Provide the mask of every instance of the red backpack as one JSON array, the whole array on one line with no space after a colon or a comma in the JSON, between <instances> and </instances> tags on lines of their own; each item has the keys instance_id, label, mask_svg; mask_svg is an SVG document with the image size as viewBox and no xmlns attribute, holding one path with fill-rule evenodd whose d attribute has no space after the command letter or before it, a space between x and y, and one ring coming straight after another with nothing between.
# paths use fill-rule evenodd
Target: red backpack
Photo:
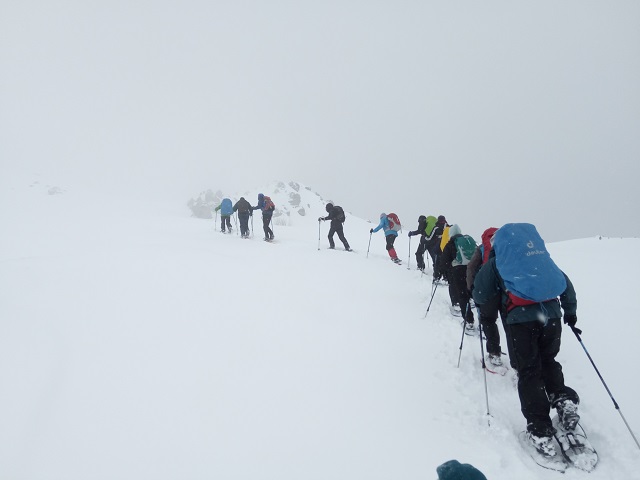
<instances>
[{"instance_id":1,"label":"red backpack","mask_svg":"<svg viewBox=\"0 0 640 480\"><path fill-rule=\"evenodd\" d=\"M273 210L275 209L275 205L272 200L268 196L264 196L264 210Z\"/></svg>"},{"instance_id":2,"label":"red backpack","mask_svg":"<svg viewBox=\"0 0 640 480\"><path fill-rule=\"evenodd\" d=\"M389 227L391 231L392 230L397 231L395 232L401 231L401 225L400 221L398 217L395 213L390 213L387 215L387 219L389 223Z\"/></svg>"}]
</instances>

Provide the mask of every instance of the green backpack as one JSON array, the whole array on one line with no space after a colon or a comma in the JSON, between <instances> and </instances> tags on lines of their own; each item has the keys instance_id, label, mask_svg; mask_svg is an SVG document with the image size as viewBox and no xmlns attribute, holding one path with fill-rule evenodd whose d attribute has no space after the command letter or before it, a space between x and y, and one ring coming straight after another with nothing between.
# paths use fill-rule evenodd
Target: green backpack
<instances>
[{"instance_id":1,"label":"green backpack","mask_svg":"<svg viewBox=\"0 0 640 480\"><path fill-rule=\"evenodd\" d=\"M425 233L427 237L430 237L435 227L437 222L437 218L433 216L430 216L426 217L426 222Z\"/></svg>"},{"instance_id":2,"label":"green backpack","mask_svg":"<svg viewBox=\"0 0 640 480\"><path fill-rule=\"evenodd\" d=\"M452 264L453 266L464 265L468 265L477 246L476 242L471 236L467 235L462 235L455 238L456 253L456 257Z\"/></svg>"}]
</instances>

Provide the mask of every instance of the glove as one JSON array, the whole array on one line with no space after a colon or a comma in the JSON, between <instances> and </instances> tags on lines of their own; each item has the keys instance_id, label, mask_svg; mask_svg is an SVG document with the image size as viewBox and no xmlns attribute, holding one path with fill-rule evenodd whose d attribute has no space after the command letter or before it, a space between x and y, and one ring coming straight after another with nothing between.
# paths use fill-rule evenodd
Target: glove
<instances>
[{"instance_id":1,"label":"glove","mask_svg":"<svg viewBox=\"0 0 640 480\"><path fill-rule=\"evenodd\" d=\"M320 217L318 219L319 223L321 221L323 221L323 219L324 218Z\"/></svg>"},{"instance_id":2,"label":"glove","mask_svg":"<svg viewBox=\"0 0 640 480\"><path fill-rule=\"evenodd\" d=\"M409 231L408 236L411 237L413 236L411 231L410 233Z\"/></svg>"},{"instance_id":3,"label":"glove","mask_svg":"<svg viewBox=\"0 0 640 480\"><path fill-rule=\"evenodd\" d=\"M436 281L440 280L442 278L442 274L439 272L434 272L433 276L433 280Z\"/></svg>"},{"instance_id":4,"label":"glove","mask_svg":"<svg viewBox=\"0 0 640 480\"><path fill-rule=\"evenodd\" d=\"M580 335L582 334L582 330L575 327L576 321L577 323L577 316L575 315L565 315L564 318L564 323L568 325L572 330L575 334Z\"/></svg>"},{"instance_id":5,"label":"glove","mask_svg":"<svg viewBox=\"0 0 640 480\"><path fill-rule=\"evenodd\" d=\"M370 234L374 233L373 232L373 228L370 229Z\"/></svg>"}]
</instances>

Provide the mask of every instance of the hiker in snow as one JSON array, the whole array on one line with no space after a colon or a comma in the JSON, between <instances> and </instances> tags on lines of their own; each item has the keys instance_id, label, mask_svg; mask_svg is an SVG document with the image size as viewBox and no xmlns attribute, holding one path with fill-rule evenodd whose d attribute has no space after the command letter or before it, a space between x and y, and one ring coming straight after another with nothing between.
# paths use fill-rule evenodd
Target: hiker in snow
<instances>
[{"instance_id":1,"label":"hiker in snow","mask_svg":"<svg viewBox=\"0 0 640 480\"><path fill-rule=\"evenodd\" d=\"M228 198L224 198L221 202L215 209L215 211L221 210L221 232L225 233L225 226L228 227L229 234L232 232L232 228L230 218L233 213L232 201Z\"/></svg>"},{"instance_id":2,"label":"hiker in snow","mask_svg":"<svg viewBox=\"0 0 640 480\"><path fill-rule=\"evenodd\" d=\"M249 238L249 228L248 224L250 215L252 217L252 207L248 201L242 196L236 203L233 207L233 211L238 213L238 217L240 225L240 230L242 238Z\"/></svg>"},{"instance_id":3,"label":"hiker in snow","mask_svg":"<svg viewBox=\"0 0 640 480\"><path fill-rule=\"evenodd\" d=\"M425 270L424 254L426 250L426 237L427 217L421 214L418 219L418 225L417 229L408 233L408 236L411 237L416 235L420 235L419 243L415 253L417 264L417 269L421 271Z\"/></svg>"},{"instance_id":4,"label":"hiker in snow","mask_svg":"<svg viewBox=\"0 0 640 480\"><path fill-rule=\"evenodd\" d=\"M341 206L335 206L331 203L328 203L325 208L328 214L326 217L319 217L318 221L324 221L329 220L331 221L330 228L328 235L329 245L330 243L330 249L335 249L335 243L333 239L334 234L337 233L338 237L342 242L346 251L352 251L344 235L343 228L343 223L346 219L344 211Z\"/></svg>"},{"instance_id":5,"label":"hiker in snow","mask_svg":"<svg viewBox=\"0 0 640 480\"><path fill-rule=\"evenodd\" d=\"M394 248L394 243L397 237L398 232L391 227L388 219L386 213L380 213L380 222L378 226L374 228L370 229L370 234L374 233L383 228L386 239L386 250L387 250L391 260L397 263L401 263Z\"/></svg>"},{"instance_id":6,"label":"hiker in snow","mask_svg":"<svg viewBox=\"0 0 640 480\"><path fill-rule=\"evenodd\" d=\"M500 343L500 334L496 323L497 319L497 312L491 308L486 308L478 304L479 316L479 321L486 338L487 359L490 364L494 366L502 366L503 364L501 356L502 354ZM467 289L472 296L473 285L476 274L494 253L492 249L492 240L497 228L492 227L485 230L482 235L482 243L477 246L467 266L466 277ZM509 342L507 341L510 358L512 358ZM506 332L507 328L506 322L503 322L503 326ZM511 367L515 368L513 361Z\"/></svg>"},{"instance_id":7,"label":"hiker in snow","mask_svg":"<svg viewBox=\"0 0 640 480\"><path fill-rule=\"evenodd\" d=\"M432 266L435 271L437 260L442 251L440 243L441 244L444 228L448 226L446 219L442 214L437 219L432 216L428 218L426 230L425 246L432 260Z\"/></svg>"},{"instance_id":8,"label":"hiker in snow","mask_svg":"<svg viewBox=\"0 0 640 480\"><path fill-rule=\"evenodd\" d=\"M273 240L274 236L272 231L269 226L271 222L273 213L275 206L269 197L259 193L258 196L258 202L257 206L253 207L252 206L252 210L262 210L263 229L265 234L264 240L268 241Z\"/></svg>"},{"instance_id":9,"label":"hiker in snow","mask_svg":"<svg viewBox=\"0 0 640 480\"><path fill-rule=\"evenodd\" d=\"M557 455L553 439L556 430L549 415L551 406L557 410L559 422L558 427L566 431L573 431L579 420L578 410L579 396L574 390L565 385L562 367L555 359L560 350L563 309L565 323L575 329L577 302L575 290L567 275L558 268L551 258L542 239L533 225L520 223L503 225L494 235L493 244L495 255L485 263L475 277L473 295L476 303L494 310L491 314L496 316L498 309L503 310L509 327L506 333L511 337L512 350L518 375L518 390L522 412L527 422L527 438L540 454L547 457L553 457Z\"/></svg>"},{"instance_id":10,"label":"hiker in snow","mask_svg":"<svg viewBox=\"0 0 640 480\"><path fill-rule=\"evenodd\" d=\"M466 285L466 276L467 266L472 255L476 247L475 241L468 235L463 235L459 226L456 224L449 229L450 238L438 260L434 275L434 279L439 279L445 271L449 282L449 291L452 307L452 312L457 304L466 323L465 328L471 332L475 329L473 311L469 303L470 297Z\"/></svg>"}]
</instances>

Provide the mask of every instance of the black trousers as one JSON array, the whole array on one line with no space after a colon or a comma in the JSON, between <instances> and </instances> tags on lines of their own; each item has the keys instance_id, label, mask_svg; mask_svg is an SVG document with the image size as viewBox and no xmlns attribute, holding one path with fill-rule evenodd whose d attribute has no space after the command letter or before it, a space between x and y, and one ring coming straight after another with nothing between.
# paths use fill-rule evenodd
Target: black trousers
<instances>
[{"instance_id":1,"label":"black trousers","mask_svg":"<svg viewBox=\"0 0 640 480\"><path fill-rule=\"evenodd\" d=\"M386 236L386 247L385 247L387 251L392 250L394 247L394 243L397 237L397 235L396 235L391 234Z\"/></svg>"},{"instance_id":2,"label":"black trousers","mask_svg":"<svg viewBox=\"0 0 640 480\"><path fill-rule=\"evenodd\" d=\"M249 234L249 228L248 224L250 215L248 212L238 212L238 219L239 219L241 235L244 236L248 236Z\"/></svg>"},{"instance_id":3,"label":"black trousers","mask_svg":"<svg viewBox=\"0 0 640 480\"><path fill-rule=\"evenodd\" d=\"M269 239L273 239L274 237L273 233L269 225L271 223L272 215L264 215L263 213L263 229L265 234L265 238Z\"/></svg>"},{"instance_id":4,"label":"black trousers","mask_svg":"<svg viewBox=\"0 0 640 480\"><path fill-rule=\"evenodd\" d=\"M225 230L225 223L228 228L230 232L232 229L230 218L230 216L226 215L222 215L221 218L221 231L224 232Z\"/></svg>"},{"instance_id":5,"label":"black trousers","mask_svg":"<svg viewBox=\"0 0 640 480\"><path fill-rule=\"evenodd\" d=\"M469 304L470 296L466 286L466 265L453 266L448 272L449 290L452 304L459 304L463 318L469 323L474 323L474 314Z\"/></svg>"},{"instance_id":6,"label":"black trousers","mask_svg":"<svg viewBox=\"0 0 640 480\"><path fill-rule=\"evenodd\" d=\"M500 336L497 324L498 312L501 305L501 295L496 295L491 303L478 306L479 314L479 321L486 338L486 348L488 353L495 355L501 355ZM506 324L503 322L504 327L506 333ZM510 360L511 358L511 351L509 351Z\"/></svg>"},{"instance_id":7,"label":"black trousers","mask_svg":"<svg viewBox=\"0 0 640 480\"><path fill-rule=\"evenodd\" d=\"M549 414L552 403L568 398L578 404L579 398L575 391L564 384L564 378L561 365L555 359L560 350L562 325L560 318L547 320L546 324L536 321L517 324L510 324L508 330L511 337L515 364L519 375L518 388L522 412L527 421L527 429L532 433L539 436L551 436L554 432Z\"/></svg>"},{"instance_id":8,"label":"black trousers","mask_svg":"<svg viewBox=\"0 0 640 480\"><path fill-rule=\"evenodd\" d=\"M420 269L424 269L425 267L424 256L426 249L426 243L425 238L424 236L420 236L419 244L417 250L416 249L415 255L417 263L417 267Z\"/></svg>"},{"instance_id":9,"label":"black trousers","mask_svg":"<svg viewBox=\"0 0 640 480\"><path fill-rule=\"evenodd\" d=\"M425 241L425 248L429 253L431 257L432 261L432 265L435 271L435 268L438 256L441 254L440 245L440 238L435 241L433 240L430 242Z\"/></svg>"},{"instance_id":10,"label":"black trousers","mask_svg":"<svg viewBox=\"0 0 640 480\"><path fill-rule=\"evenodd\" d=\"M330 229L328 234L328 238L329 242L331 248L335 248L335 243L333 239L333 235L337 233L338 237L341 241L346 249L350 248L347 240L344 235L342 222L336 220L332 220L330 225Z\"/></svg>"}]
</instances>

